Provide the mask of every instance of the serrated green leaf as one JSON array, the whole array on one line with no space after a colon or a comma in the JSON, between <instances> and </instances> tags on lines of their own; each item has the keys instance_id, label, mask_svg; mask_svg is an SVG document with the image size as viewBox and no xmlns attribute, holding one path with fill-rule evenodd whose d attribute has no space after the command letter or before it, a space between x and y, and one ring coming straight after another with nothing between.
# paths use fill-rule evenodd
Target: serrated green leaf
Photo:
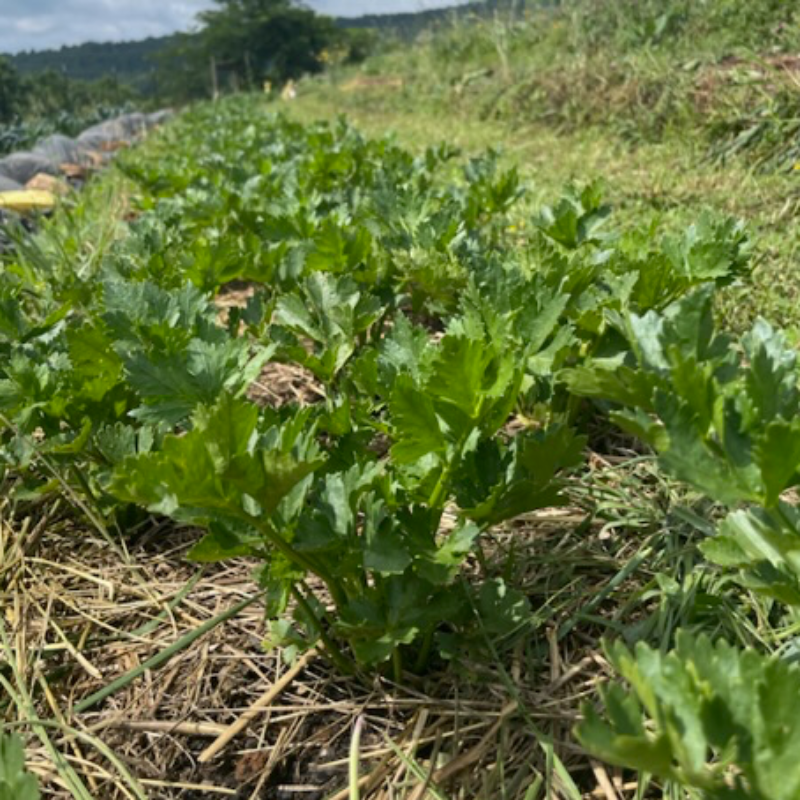
<instances>
[{"instance_id":1,"label":"serrated green leaf","mask_svg":"<svg viewBox=\"0 0 800 800\"><path fill-rule=\"evenodd\" d=\"M592 708L585 708L586 719L575 731L588 751L613 764L653 774L711 798L739 798L753 800L776 797L786 800L796 797L800 781L800 767L796 758L800 725L797 703L800 696L800 671L796 666L751 650L741 651L723 642L714 644L706 637L695 638L679 630L676 649L664 655L640 643L634 654L618 643L608 649L613 664L630 683L632 692L627 696L620 685L603 692L608 719L604 721Z\"/></svg>"},{"instance_id":2,"label":"serrated green leaf","mask_svg":"<svg viewBox=\"0 0 800 800\"><path fill-rule=\"evenodd\" d=\"M764 488L764 505L771 507L775 505L783 493L798 482L800 469L800 420L785 421L780 418L768 423L760 432L754 450L754 456L760 470Z\"/></svg>"},{"instance_id":3,"label":"serrated green leaf","mask_svg":"<svg viewBox=\"0 0 800 800\"><path fill-rule=\"evenodd\" d=\"M395 381L389 404L393 429L394 444L391 449L392 458L399 463L408 463L416 461L430 454L443 456L447 448L448 441L434 407L433 399L426 393L418 388L410 376L400 375Z\"/></svg>"},{"instance_id":4,"label":"serrated green leaf","mask_svg":"<svg viewBox=\"0 0 800 800\"><path fill-rule=\"evenodd\" d=\"M267 447L256 447L258 410L252 403L223 396L215 406L197 410L193 429L184 435L165 437L161 450L126 459L115 471L108 489L119 498L146 506L157 512L201 521L214 517L215 513L226 513L236 517L253 514L249 500L257 503L262 513L270 516L293 488L322 464L322 460L314 455L294 454Z\"/></svg>"}]
</instances>

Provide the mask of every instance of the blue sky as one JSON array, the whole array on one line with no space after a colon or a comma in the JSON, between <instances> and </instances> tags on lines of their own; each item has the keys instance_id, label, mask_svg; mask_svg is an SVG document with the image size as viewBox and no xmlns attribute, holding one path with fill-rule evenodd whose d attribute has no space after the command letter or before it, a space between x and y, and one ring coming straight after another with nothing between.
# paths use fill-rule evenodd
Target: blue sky
<instances>
[{"instance_id":1,"label":"blue sky","mask_svg":"<svg viewBox=\"0 0 800 800\"><path fill-rule=\"evenodd\" d=\"M214 5L210 0L181 0L174 2L167 0L0 0L0 52L16 52L29 49L44 49L89 41L133 40L190 28L197 12ZM342 16L354 16L366 13L385 13L417 10L458 4L465 0L307 0L309 5L324 13Z\"/></svg>"}]
</instances>

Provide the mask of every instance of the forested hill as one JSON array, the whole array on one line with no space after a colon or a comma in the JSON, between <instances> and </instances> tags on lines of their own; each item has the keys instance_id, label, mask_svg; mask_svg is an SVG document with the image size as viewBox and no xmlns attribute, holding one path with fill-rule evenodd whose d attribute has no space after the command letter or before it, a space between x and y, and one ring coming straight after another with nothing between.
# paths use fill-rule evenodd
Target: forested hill
<instances>
[{"instance_id":1,"label":"forested hill","mask_svg":"<svg viewBox=\"0 0 800 800\"><path fill-rule=\"evenodd\" d=\"M74 46L65 46L58 49L22 52L11 56L12 64L23 74L32 74L52 69L74 79L93 80L113 74L124 83L140 84L145 83L155 67L152 57L172 43L174 36L148 38L140 41L101 43L92 42Z\"/></svg>"},{"instance_id":2,"label":"forested hill","mask_svg":"<svg viewBox=\"0 0 800 800\"><path fill-rule=\"evenodd\" d=\"M52 69L74 79L93 80L114 74L121 82L135 84L142 88L147 84L154 69L153 56L171 44L174 37L167 36L129 42L89 43L49 50L21 52L10 57L15 67L23 74L32 74ZM342 27L376 29L406 38L412 38L428 27L457 15L488 14L499 8L526 6L525 0L487 0L483 2L473 2L463 5L398 14L369 15L353 18L339 18L336 23Z\"/></svg>"}]
</instances>

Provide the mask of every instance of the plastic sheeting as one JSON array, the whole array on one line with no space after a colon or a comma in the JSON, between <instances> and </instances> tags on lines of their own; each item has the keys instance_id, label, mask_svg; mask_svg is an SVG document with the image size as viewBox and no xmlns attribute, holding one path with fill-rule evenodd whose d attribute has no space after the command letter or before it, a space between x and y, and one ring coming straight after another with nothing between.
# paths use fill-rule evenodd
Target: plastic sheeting
<instances>
[{"instance_id":1,"label":"plastic sheeting","mask_svg":"<svg viewBox=\"0 0 800 800\"><path fill-rule=\"evenodd\" d=\"M110 158L112 150L133 142L149 129L164 124L175 112L165 109L150 114L132 113L93 126L84 131L75 139L58 134L46 137L38 142L32 151L14 153L0 160L0 234L4 217L11 211L23 214L33 211L47 211L55 205L56 196L67 189L67 184L49 177L64 175L81 178L87 167L95 166Z\"/></svg>"},{"instance_id":2,"label":"plastic sheeting","mask_svg":"<svg viewBox=\"0 0 800 800\"><path fill-rule=\"evenodd\" d=\"M164 109L150 114L134 113L123 115L115 119L100 123L85 130L77 137L77 143L82 147L97 151L108 151L122 145L130 143L142 135L149 129L167 121L175 113L168 109Z\"/></svg>"},{"instance_id":3,"label":"plastic sheeting","mask_svg":"<svg viewBox=\"0 0 800 800\"><path fill-rule=\"evenodd\" d=\"M164 109L147 114L147 126L151 128L161 125L165 123L174 116L174 111L170 109Z\"/></svg>"},{"instance_id":4,"label":"plastic sheeting","mask_svg":"<svg viewBox=\"0 0 800 800\"><path fill-rule=\"evenodd\" d=\"M58 176L58 166L42 155L31 152L18 152L10 155L0 160L0 176L7 178L22 184L26 183L38 174L44 173Z\"/></svg>"},{"instance_id":5,"label":"plastic sheeting","mask_svg":"<svg viewBox=\"0 0 800 800\"><path fill-rule=\"evenodd\" d=\"M100 123L89 128L82 132L76 139L81 146L94 150L107 150L117 145L131 141L133 136L127 132L125 127L119 119L115 119Z\"/></svg>"},{"instance_id":6,"label":"plastic sheeting","mask_svg":"<svg viewBox=\"0 0 800 800\"><path fill-rule=\"evenodd\" d=\"M3 176L0 176L0 192L17 191L24 189L23 185L17 182Z\"/></svg>"},{"instance_id":7,"label":"plastic sheeting","mask_svg":"<svg viewBox=\"0 0 800 800\"><path fill-rule=\"evenodd\" d=\"M117 120L125 132L127 138L142 136L148 129L148 120L147 115L138 112L121 116Z\"/></svg>"},{"instance_id":8,"label":"plastic sheeting","mask_svg":"<svg viewBox=\"0 0 800 800\"><path fill-rule=\"evenodd\" d=\"M66 164L90 165L93 161L90 155L90 151L72 138L59 134L55 134L38 142L31 152L49 160L55 166Z\"/></svg>"}]
</instances>

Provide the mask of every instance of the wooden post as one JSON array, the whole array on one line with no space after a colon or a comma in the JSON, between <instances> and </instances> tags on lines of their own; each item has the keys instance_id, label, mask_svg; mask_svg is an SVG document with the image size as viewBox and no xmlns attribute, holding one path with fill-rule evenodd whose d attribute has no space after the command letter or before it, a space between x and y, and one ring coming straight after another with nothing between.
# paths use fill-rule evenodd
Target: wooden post
<instances>
[{"instance_id":1,"label":"wooden post","mask_svg":"<svg viewBox=\"0 0 800 800\"><path fill-rule=\"evenodd\" d=\"M215 57L212 55L210 59L210 63L212 86L212 99L216 102L219 98L219 89L217 65Z\"/></svg>"},{"instance_id":2,"label":"wooden post","mask_svg":"<svg viewBox=\"0 0 800 800\"><path fill-rule=\"evenodd\" d=\"M245 65L246 71L247 87L248 91L253 91L255 86L254 79L252 64L249 49L245 53Z\"/></svg>"}]
</instances>

